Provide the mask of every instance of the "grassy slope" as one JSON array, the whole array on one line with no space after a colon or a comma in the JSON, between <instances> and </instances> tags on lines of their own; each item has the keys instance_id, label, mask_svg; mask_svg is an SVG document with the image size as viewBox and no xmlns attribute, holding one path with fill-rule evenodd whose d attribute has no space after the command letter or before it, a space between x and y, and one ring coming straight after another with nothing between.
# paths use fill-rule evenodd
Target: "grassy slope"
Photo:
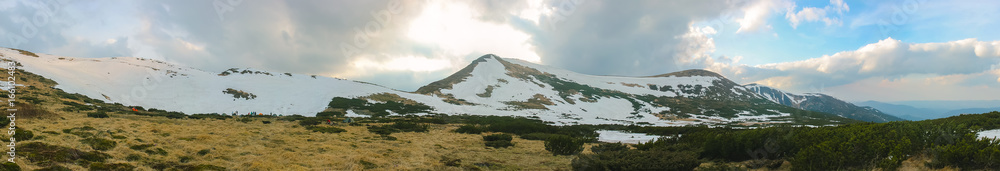
<instances>
[{"instance_id":1,"label":"grassy slope","mask_svg":"<svg viewBox=\"0 0 1000 171\"><path fill-rule=\"evenodd\" d=\"M127 112L110 112L110 118L91 118L86 116L87 111L68 112L59 110L68 106L64 102L85 104L81 101L58 97L52 81L19 70L18 77L25 77L26 81L18 80L27 87L18 87L18 98L28 97L42 100L37 106L50 113L28 118L28 114L19 114L18 123L19 129L30 130L35 134L35 139L19 141L19 145L36 142L93 152L92 146L81 143L81 139L93 137L112 140L117 143L116 147L103 152L113 156L103 163L127 163L141 170L151 170L150 164L163 163L182 165L209 164L237 170L358 170L366 167L363 163L373 163L378 169L407 170L461 170L465 168L478 168L532 170L552 170L568 167L572 156L553 156L545 150L542 141L514 139L515 146L507 149L496 149L484 147L481 135L451 133L458 125L432 125L429 133L394 133L395 141L383 140L378 135L368 132L366 126L342 126L347 132L332 134L318 133L306 130L294 122L282 121L272 118L258 118L246 123L233 119L220 120L210 119L169 119L164 117L132 115ZM153 155L129 148L129 146L151 144L150 149L163 148L168 155ZM81 128L85 126L97 128L88 132L94 136L82 136L61 132L65 129ZM17 161L25 171L43 167L20 156ZM441 161L444 156L461 160L461 167L445 166ZM81 170L87 167L71 163L57 163L74 170ZM142 159L131 161L125 159L130 155L139 155ZM205 149L211 151L203 156L196 153ZM183 156L192 157L185 163L180 162ZM29 155L30 151L18 151L18 155ZM99 104L120 108L125 106L107 104ZM270 125L261 122L270 121ZM121 137L114 139L112 135Z\"/></svg>"}]
</instances>

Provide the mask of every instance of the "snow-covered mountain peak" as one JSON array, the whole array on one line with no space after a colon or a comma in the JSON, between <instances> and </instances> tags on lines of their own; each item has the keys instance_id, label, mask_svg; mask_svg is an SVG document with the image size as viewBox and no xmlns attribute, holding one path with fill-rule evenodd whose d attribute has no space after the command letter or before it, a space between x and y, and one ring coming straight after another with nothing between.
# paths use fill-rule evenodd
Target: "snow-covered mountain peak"
<instances>
[{"instance_id":1,"label":"snow-covered mountain peak","mask_svg":"<svg viewBox=\"0 0 1000 171\"><path fill-rule=\"evenodd\" d=\"M717 73L711 71L700 69L690 69L688 70L687 70L675 72L664 74L652 76L650 77L672 77L670 76L677 77L687 77L700 76L711 77L724 78L723 76Z\"/></svg>"},{"instance_id":2,"label":"snow-covered mountain peak","mask_svg":"<svg viewBox=\"0 0 1000 171\"><path fill-rule=\"evenodd\" d=\"M809 93L797 94L786 92L778 89L758 84L752 83L743 86L748 89L775 103L806 110L824 112L838 115L844 117L867 121L885 122L889 121L902 120L898 118L867 107L860 107L825 94L819 93Z\"/></svg>"},{"instance_id":3,"label":"snow-covered mountain peak","mask_svg":"<svg viewBox=\"0 0 1000 171\"><path fill-rule=\"evenodd\" d=\"M6 59L19 62L24 70L56 81L55 87L70 93L78 93L88 97L133 106L183 112L189 114L247 112L312 115L322 111L344 112L350 116L373 116L428 113L521 116L533 117L558 124L639 124L662 125L723 124L832 123L851 121L835 116L800 110L770 102L750 90L716 74L701 70L691 70L662 77L626 77L586 75L558 68L515 59L506 59L490 54L480 57L455 74L420 88L415 92L403 92L372 84L347 80L236 68L218 72L209 72L160 61L129 57L107 58L72 58L3 49L0 53Z\"/></svg>"}]
</instances>

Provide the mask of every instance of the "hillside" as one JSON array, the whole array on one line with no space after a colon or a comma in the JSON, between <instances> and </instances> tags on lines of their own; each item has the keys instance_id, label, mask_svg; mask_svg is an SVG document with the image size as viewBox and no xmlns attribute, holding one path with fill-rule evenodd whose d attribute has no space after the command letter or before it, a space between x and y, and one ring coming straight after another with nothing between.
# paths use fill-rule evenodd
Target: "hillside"
<instances>
[{"instance_id":1,"label":"hillside","mask_svg":"<svg viewBox=\"0 0 1000 171\"><path fill-rule=\"evenodd\" d=\"M490 54L479 58L462 70L444 79L420 88L416 93L442 97L456 105L489 107L509 111L519 111L529 113L536 113L540 117L556 115L560 121L571 120L571 123L584 124L598 123L602 120L628 124L643 123L650 123L654 125L685 125L705 123L750 125L757 124L792 123L837 123L850 120L817 112L804 111L777 104L767 100L746 88L713 72L702 70L690 70L649 77L626 77L585 75L565 70L514 59L506 59Z\"/></svg>"},{"instance_id":2,"label":"hillside","mask_svg":"<svg viewBox=\"0 0 1000 171\"><path fill-rule=\"evenodd\" d=\"M503 59L493 55L485 55L451 76L423 87L414 92L404 92L368 83L333 78L235 68L218 72L210 72L161 61L128 57L104 58L76 58L32 53L28 55L17 50L3 49L0 54L19 63L25 71L35 73L56 82L55 88L114 103L192 114L197 113L243 114L252 112L266 114L311 116L323 112L359 117L411 114L424 115L428 114L520 116L536 118L558 125L591 124L636 124L666 126L699 125L723 125L746 126L776 124L811 125L817 126L854 122L853 120L818 112L805 111L773 103L744 87L710 71L691 70L649 77L592 76L523 61Z\"/></svg>"},{"instance_id":3,"label":"hillside","mask_svg":"<svg viewBox=\"0 0 1000 171\"><path fill-rule=\"evenodd\" d=\"M884 113L874 108L865 106L858 106L838 99L828 95L816 93L796 94L786 92L766 86L755 84L749 84L744 86L772 101L784 105L805 110L828 113L848 118L873 122L881 122L898 121L905 120L898 117Z\"/></svg>"}]
</instances>

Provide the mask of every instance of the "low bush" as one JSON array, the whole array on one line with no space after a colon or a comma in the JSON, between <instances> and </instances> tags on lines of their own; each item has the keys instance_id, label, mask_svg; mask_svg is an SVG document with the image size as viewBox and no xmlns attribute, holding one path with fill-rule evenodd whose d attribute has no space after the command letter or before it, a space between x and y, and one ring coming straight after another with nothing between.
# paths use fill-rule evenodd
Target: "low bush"
<instances>
[{"instance_id":1,"label":"low bush","mask_svg":"<svg viewBox=\"0 0 1000 171\"><path fill-rule=\"evenodd\" d=\"M107 113L98 111L99 112L93 112L87 113L87 117L96 118L107 118L110 116Z\"/></svg>"},{"instance_id":2,"label":"low bush","mask_svg":"<svg viewBox=\"0 0 1000 171\"><path fill-rule=\"evenodd\" d=\"M555 136L565 136L565 135L546 133L528 133L530 134L521 135L520 138L530 140L543 140L543 141Z\"/></svg>"},{"instance_id":3,"label":"low bush","mask_svg":"<svg viewBox=\"0 0 1000 171\"><path fill-rule=\"evenodd\" d=\"M334 127L320 126L307 126L306 129L314 132L327 133L335 133L346 132L346 130L341 128Z\"/></svg>"},{"instance_id":4,"label":"low bush","mask_svg":"<svg viewBox=\"0 0 1000 171\"><path fill-rule=\"evenodd\" d=\"M595 153L611 152L629 150L628 146L621 143L605 143L603 144L602 144L591 147L591 151Z\"/></svg>"},{"instance_id":5,"label":"low bush","mask_svg":"<svg viewBox=\"0 0 1000 171\"><path fill-rule=\"evenodd\" d=\"M395 133L400 131L397 129L395 129L388 125L383 125L385 126L368 126L368 128L367 128L369 132L384 136L390 135L391 133Z\"/></svg>"},{"instance_id":6,"label":"low bush","mask_svg":"<svg viewBox=\"0 0 1000 171\"><path fill-rule=\"evenodd\" d=\"M391 126L396 129L400 130L402 132L428 132L429 130L429 126L424 124L420 124L412 122L397 122L391 125Z\"/></svg>"},{"instance_id":7,"label":"low bush","mask_svg":"<svg viewBox=\"0 0 1000 171\"><path fill-rule=\"evenodd\" d=\"M144 152L150 155L160 155L165 156L169 153L167 152L161 148L157 148L155 149L150 149L144 150Z\"/></svg>"},{"instance_id":8,"label":"low bush","mask_svg":"<svg viewBox=\"0 0 1000 171\"><path fill-rule=\"evenodd\" d=\"M483 132L482 128L478 127L480 126L472 125L470 125L466 124L468 125L463 125L453 131L457 133L474 134L479 134Z\"/></svg>"},{"instance_id":9,"label":"low bush","mask_svg":"<svg viewBox=\"0 0 1000 171\"><path fill-rule=\"evenodd\" d=\"M484 141L512 141L512 136L508 134L491 134L493 135L489 135L483 136Z\"/></svg>"},{"instance_id":10,"label":"low bush","mask_svg":"<svg viewBox=\"0 0 1000 171\"><path fill-rule=\"evenodd\" d=\"M572 137L564 135L560 135L558 136L554 136L546 140L544 145L546 150L551 152L555 155L573 155L577 154L583 150L583 146L584 142L576 139Z\"/></svg>"},{"instance_id":11,"label":"low bush","mask_svg":"<svg viewBox=\"0 0 1000 171\"><path fill-rule=\"evenodd\" d=\"M204 149L197 152L197 154L201 156L203 156L211 152L211 150L209 149Z\"/></svg>"},{"instance_id":12,"label":"low bush","mask_svg":"<svg viewBox=\"0 0 1000 171\"><path fill-rule=\"evenodd\" d=\"M620 151L607 151L602 153L588 154L581 155L574 159L571 163L573 170L580 170L584 171L597 170L692 170L700 165L700 161L696 152L688 151L679 151L679 152L660 150L645 151L637 150L622 150Z\"/></svg>"},{"instance_id":13,"label":"low bush","mask_svg":"<svg viewBox=\"0 0 1000 171\"><path fill-rule=\"evenodd\" d=\"M301 121L300 119L298 124L305 127L305 126L309 126L318 125L326 121L324 119L316 118L303 118Z\"/></svg>"},{"instance_id":14,"label":"low bush","mask_svg":"<svg viewBox=\"0 0 1000 171\"><path fill-rule=\"evenodd\" d=\"M15 163L10 162L6 162L2 164L0 164L0 170L15 171L19 171L21 170L20 166Z\"/></svg>"},{"instance_id":15,"label":"low bush","mask_svg":"<svg viewBox=\"0 0 1000 171\"><path fill-rule=\"evenodd\" d=\"M129 170L133 170L137 167L131 165L127 163L106 164L104 163L94 162L96 163L91 163L89 166L89 170L106 170L110 171Z\"/></svg>"},{"instance_id":16,"label":"low bush","mask_svg":"<svg viewBox=\"0 0 1000 171\"><path fill-rule=\"evenodd\" d=\"M287 121L296 121L306 119L307 117L300 115L290 115L288 116L284 116L279 118L278 120Z\"/></svg>"},{"instance_id":17,"label":"low bush","mask_svg":"<svg viewBox=\"0 0 1000 171\"><path fill-rule=\"evenodd\" d=\"M88 165L92 162L103 162L110 158L110 155L96 151L86 152L75 149L59 146L51 145L39 142L27 142L29 143L20 144L18 149L24 158L40 167L52 166L58 163L77 163L83 165Z\"/></svg>"},{"instance_id":18,"label":"low bush","mask_svg":"<svg viewBox=\"0 0 1000 171\"><path fill-rule=\"evenodd\" d=\"M131 154L125 157L126 161L137 161L142 160L142 156L138 154Z\"/></svg>"},{"instance_id":19,"label":"low bush","mask_svg":"<svg viewBox=\"0 0 1000 171\"><path fill-rule=\"evenodd\" d=\"M498 148L504 148L512 146L514 146L514 144L510 141L486 141L485 144L485 146L489 147Z\"/></svg>"},{"instance_id":20,"label":"low bush","mask_svg":"<svg viewBox=\"0 0 1000 171\"><path fill-rule=\"evenodd\" d=\"M412 122L407 122L396 122L392 124L388 125L376 126L369 126L368 131L379 135L386 136L392 133L401 132L429 132L429 126L424 124L420 124Z\"/></svg>"},{"instance_id":21,"label":"low bush","mask_svg":"<svg viewBox=\"0 0 1000 171\"><path fill-rule=\"evenodd\" d=\"M86 144L92 147L93 149L102 151L106 151L111 149L115 147L117 144L115 141L101 138L86 138L88 139L84 139L80 140L81 143Z\"/></svg>"},{"instance_id":22,"label":"low bush","mask_svg":"<svg viewBox=\"0 0 1000 171\"><path fill-rule=\"evenodd\" d=\"M130 149L135 150L144 150L154 146L153 144L143 144L139 145L133 145L129 147Z\"/></svg>"},{"instance_id":23,"label":"low bush","mask_svg":"<svg viewBox=\"0 0 1000 171\"><path fill-rule=\"evenodd\" d=\"M508 134L491 134L493 135L489 135L483 136L483 138L487 147L500 148L504 148L509 147L514 145L511 141L514 137Z\"/></svg>"},{"instance_id":24,"label":"low bush","mask_svg":"<svg viewBox=\"0 0 1000 171\"><path fill-rule=\"evenodd\" d=\"M223 120L228 119L233 117L231 116L213 113L211 114L193 114L188 116L188 118L193 119L212 119Z\"/></svg>"},{"instance_id":25,"label":"low bush","mask_svg":"<svg viewBox=\"0 0 1000 171\"><path fill-rule=\"evenodd\" d=\"M16 141L24 141L32 139L34 136L33 132L23 129L16 129L13 136L11 137L15 138ZM8 141L10 140L6 140L4 141Z\"/></svg>"},{"instance_id":26,"label":"low bush","mask_svg":"<svg viewBox=\"0 0 1000 171\"><path fill-rule=\"evenodd\" d=\"M316 114L316 117L342 117L346 114L342 112L331 111L327 111L325 112L320 112Z\"/></svg>"}]
</instances>

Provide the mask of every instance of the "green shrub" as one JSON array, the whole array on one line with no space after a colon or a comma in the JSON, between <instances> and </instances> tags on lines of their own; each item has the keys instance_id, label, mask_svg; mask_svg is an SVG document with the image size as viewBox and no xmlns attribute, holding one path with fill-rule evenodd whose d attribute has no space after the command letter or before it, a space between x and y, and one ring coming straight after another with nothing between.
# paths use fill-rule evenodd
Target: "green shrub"
<instances>
[{"instance_id":1,"label":"green shrub","mask_svg":"<svg viewBox=\"0 0 1000 171\"><path fill-rule=\"evenodd\" d=\"M412 122L397 122L389 125L375 126L369 126L368 131L379 135L386 136L392 133L401 132L429 132L429 126L424 124L420 124Z\"/></svg>"},{"instance_id":2,"label":"green shrub","mask_svg":"<svg viewBox=\"0 0 1000 171\"><path fill-rule=\"evenodd\" d=\"M51 166L57 163L79 163L85 165L89 164L91 162L103 162L112 157L110 155L96 151L89 152L85 152L75 149L60 146L50 145L38 142L30 142L28 143L20 144L18 148L19 153L26 159L31 162L32 162L38 166Z\"/></svg>"},{"instance_id":3,"label":"green shrub","mask_svg":"<svg viewBox=\"0 0 1000 171\"><path fill-rule=\"evenodd\" d=\"M284 116L279 118L278 120L287 121L294 121L306 119L307 117L300 115L290 115L288 116Z\"/></svg>"},{"instance_id":4,"label":"green shrub","mask_svg":"<svg viewBox=\"0 0 1000 171\"><path fill-rule=\"evenodd\" d=\"M545 141L545 149L553 153L553 155L572 155L577 154L583 150L583 146L584 142L583 142L571 137L563 135L555 136L550 138Z\"/></svg>"},{"instance_id":5,"label":"green shrub","mask_svg":"<svg viewBox=\"0 0 1000 171\"><path fill-rule=\"evenodd\" d=\"M528 133L530 134L521 135L520 138L530 140L546 140L552 137L557 136L565 136L565 135L546 133Z\"/></svg>"},{"instance_id":6,"label":"green shrub","mask_svg":"<svg viewBox=\"0 0 1000 171\"><path fill-rule=\"evenodd\" d=\"M511 135L507 134L491 134L493 135L489 135L483 136L483 138L487 147L502 148L503 148L515 145L510 141L514 138Z\"/></svg>"},{"instance_id":7,"label":"green shrub","mask_svg":"<svg viewBox=\"0 0 1000 171\"><path fill-rule=\"evenodd\" d=\"M628 146L621 143L603 143L605 144L601 144L591 147L591 151L595 153L611 152L629 150Z\"/></svg>"},{"instance_id":8,"label":"green shrub","mask_svg":"<svg viewBox=\"0 0 1000 171\"><path fill-rule=\"evenodd\" d=\"M99 112L93 112L87 113L87 116L93 118L107 118L110 116L107 113L98 111Z\"/></svg>"},{"instance_id":9,"label":"green shrub","mask_svg":"<svg viewBox=\"0 0 1000 171\"><path fill-rule=\"evenodd\" d=\"M0 164L0 170L11 171L19 171L21 170L20 166L15 163L10 162L6 162L2 164Z\"/></svg>"},{"instance_id":10,"label":"green shrub","mask_svg":"<svg viewBox=\"0 0 1000 171\"><path fill-rule=\"evenodd\" d=\"M175 167L175 169L182 170L204 171L226 171L226 168L224 167L212 165L204 164L201 164L197 165L193 165L195 166L189 165L179 165Z\"/></svg>"},{"instance_id":11,"label":"green shrub","mask_svg":"<svg viewBox=\"0 0 1000 171\"><path fill-rule=\"evenodd\" d=\"M320 126L307 126L306 129L314 132L327 133L335 133L346 132L346 130L341 128L334 127Z\"/></svg>"},{"instance_id":12,"label":"green shrub","mask_svg":"<svg viewBox=\"0 0 1000 171\"><path fill-rule=\"evenodd\" d=\"M57 165L53 165L48 167L35 170L36 171L74 171L66 167Z\"/></svg>"},{"instance_id":13,"label":"green shrub","mask_svg":"<svg viewBox=\"0 0 1000 171\"><path fill-rule=\"evenodd\" d=\"M491 134L493 135L489 135L483 136L484 141L512 141L513 137L511 135L507 134Z\"/></svg>"},{"instance_id":14,"label":"green shrub","mask_svg":"<svg viewBox=\"0 0 1000 171\"><path fill-rule=\"evenodd\" d=\"M15 137L16 141L24 141L32 139L34 136L33 132L26 130L22 128L23 129L16 129L14 134L13 137L14 139ZM7 141L9 141L8 139Z\"/></svg>"},{"instance_id":15,"label":"green shrub","mask_svg":"<svg viewBox=\"0 0 1000 171\"><path fill-rule=\"evenodd\" d=\"M138 154L131 154L125 157L126 161L138 161L142 159L142 156Z\"/></svg>"},{"instance_id":16,"label":"green shrub","mask_svg":"<svg viewBox=\"0 0 1000 171\"><path fill-rule=\"evenodd\" d=\"M193 114L188 116L188 118L193 119L204 119L208 118L212 119L223 120L228 119L233 117L231 116L213 113L211 114Z\"/></svg>"},{"instance_id":17,"label":"green shrub","mask_svg":"<svg viewBox=\"0 0 1000 171\"><path fill-rule=\"evenodd\" d=\"M392 133L401 132L397 129L395 129L388 125L384 125L382 126L368 126L368 131L379 135L386 136L391 134Z\"/></svg>"},{"instance_id":18,"label":"green shrub","mask_svg":"<svg viewBox=\"0 0 1000 171\"><path fill-rule=\"evenodd\" d=\"M160 155L165 156L169 153L167 152L161 148L157 148L154 150L150 149L144 150L144 152L150 155Z\"/></svg>"},{"instance_id":19,"label":"green shrub","mask_svg":"<svg viewBox=\"0 0 1000 171\"><path fill-rule=\"evenodd\" d=\"M362 160L358 162L365 168L363 169L371 169L378 168L378 165L375 164L364 160Z\"/></svg>"},{"instance_id":20,"label":"green shrub","mask_svg":"<svg viewBox=\"0 0 1000 171\"><path fill-rule=\"evenodd\" d=\"M555 133L558 129L558 127L549 125L535 120L525 119L515 119L508 122L499 122L488 124L490 125L486 127L486 131L499 132L511 133L521 135L531 133L535 133L539 132L544 133Z\"/></svg>"},{"instance_id":21,"label":"green shrub","mask_svg":"<svg viewBox=\"0 0 1000 171\"><path fill-rule=\"evenodd\" d=\"M248 122L253 121L253 119L246 117L242 118L236 120L243 123L250 123Z\"/></svg>"},{"instance_id":22,"label":"green shrub","mask_svg":"<svg viewBox=\"0 0 1000 171\"><path fill-rule=\"evenodd\" d=\"M212 150L209 149L204 149L197 152L197 154L201 156L203 156L207 154Z\"/></svg>"},{"instance_id":23,"label":"green shrub","mask_svg":"<svg viewBox=\"0 0 1000 171\"><path fill-rule=\"evenodd\" d=\"M644 151L638 150L622 150L620 151L606 151L602 153L588 154L581 155L574 159L571 163L573 170L587 171L596 170L692 170L701 164L697 153L692 151L680 151L676 152L661 150Z\"/></svg>"},{"instance_id":24,"label":"green shrub","mask_svg":"<svg viewBox=\"0 0 1000 171\"><path fill-rule=\"evenodd\" d=\"M151 144L142 144L140 145L133 145L129 147L130 149L135 150L144 150L155 145Z\"/></svg>"},{"instance_id":25,"label":"green shrub","mask_svg":"<svg viewBox=\"0 0 1000 171\"><path fill-rule=\"evenodd\" d=\"M504 148L512 146L514 146L514 144L510 141L486 141L485 144L485 146L489 147L498 148Z\"/></svg>"},{"instance_id":26,"label":"green shrub","mask_svg":"<svg viewBox=\"0 0 1000 171\"><path fill-rule=\"evenodd\" d=\"M324 119L314 118L305 118L299 121L299 125L304 126L309 126L318 125L326 121Z\"/></svg>"},{"instance_id":27,"label":"green shrub","mask_svg":"<svg viewBox=\"0 0 1000 171\"><path fill-rule=\"evenodd\" d=\"M115 141L101 138L86 138L88 139L84 139L80 140L81 143L86 144L92 147L93 149L103 151L109 150L115 147L117 143Z\"/></svg>"},{"instance_id":28,"label":"green shrub","mask_svg":"<svg viewBox=\"0 0 1000 171\"><path fill-rule=\"evenodd\" d=\"M187 117L188 116L184 114L179 112L168 112L162 115L164 116L171 119L182 119Z\"/></svg>"},{"instance_id":29,"label":"green shrub","mask_svg":"<svg viewBox=\"0 0 1000 171\"><path fill-rule=\"evenodd\" d=\"M471 125L465 124L467 125L463 125L456 129L454 132L458 133L473 134L479 134L483 132L482 128L479 127L475 125Z\"/></svg>"},{"instance_id":30,"label":"green shrub","mask_svg":"<svg viewBox=\"0 0 1000 171\"><path fill-rule=\"evenodd\" d=\"M179 157L179 162L182 163L187 163L191 161L192 159L193 161L193 157L189 156L183 156Z\"/></svg>"},{"instance_id":31,"label":"green shrub","mask_svg":"<svg viewBox=\"0 0 1000 171\"><path fill-rule=\"evenodd\" d=\"M325 112L320 112L316 114L316 117L342 117L346 114L342 112L331 111L327 111Z\"/></svg>"},{"instance_id":32,"label":"green shrub","mask_svg":"<svg viewBox=\"0 0 1000 171\"><path fill-rule=\"evenodd\" d=\"M126 163L106 164L98 162L94 162L96 163L92 163L89 165L89 169L93 171L113 171L130 170L134 170L136 167Z\"/></svg>"},{"instance_id":33,"label":"green shrub","mask_svg":"<svg viewBox=\"0 0 1000 171\"><path fill-rule=\"evenodd\" d=\"M973 134L968 134L956 140L955 144L941 146L931 149L932 156L932 161L927 165L933 168L942 168L946 166L956 166L965 170L975 170L995 168L1000 167L1000 140L979 139Z\"/></svg>"},{"instance_id":34,"label":"green shrub","mask_svg":"<svg viewBox=\"0 0 1000 171\"><path fill-rule=\"evenodd\" d=\"M391 126L396 129L400 130L402 132L428 132L429 130L429 126L424 124L420 124L412 122L397 122L391 125Z\"/></svg>"}]
</instances>

